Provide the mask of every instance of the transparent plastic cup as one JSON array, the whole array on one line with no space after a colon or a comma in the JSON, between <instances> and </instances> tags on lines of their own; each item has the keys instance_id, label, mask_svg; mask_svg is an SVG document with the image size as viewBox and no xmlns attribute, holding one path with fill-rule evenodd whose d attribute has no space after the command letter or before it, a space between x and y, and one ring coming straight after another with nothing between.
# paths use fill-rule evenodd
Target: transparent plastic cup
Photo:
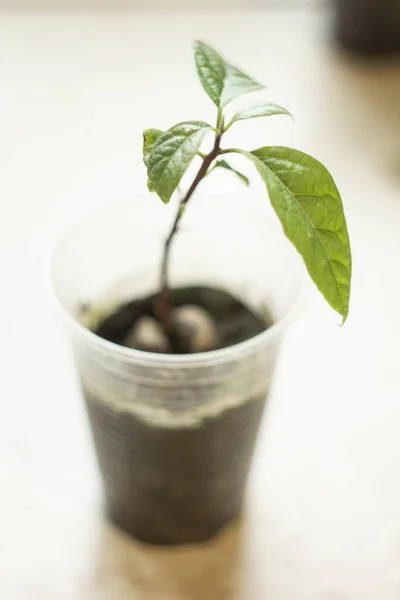
<instances>
[{"instance_id":1,"label":"transparent plastic cup","mask_svg":"<svg viewBox=\"0 0 400 600\"><path fill-rule=\"evenodd\" d=\"M166 231L165 217L158 219L146 196L109 204L80 219L57 244L51 262L51 281L55 298L69 327L76 361L104 485L107 511L112 520L137 538L150 543L192 543L211 537L240 512L254 447L283 332L296 314L301 303L303 270L298 257L267 210L248 200L229 197L195 198L184 217L182 228L173 245L170 267L171 286L206 285L230 292L258 313L272 319L273 325L263 333L234 346L201 354L179 355L154 354L130 349L108 342L90 331L122 302L143 297L157 290L163 242Z\"/></svg>"}]
</instances>

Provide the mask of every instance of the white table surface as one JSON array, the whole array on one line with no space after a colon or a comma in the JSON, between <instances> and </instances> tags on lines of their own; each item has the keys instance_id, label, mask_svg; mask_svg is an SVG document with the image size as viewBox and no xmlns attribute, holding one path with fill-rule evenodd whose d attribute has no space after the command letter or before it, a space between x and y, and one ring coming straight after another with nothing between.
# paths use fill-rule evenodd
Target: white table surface
<instances>
[{"instance_id":1,"label":"white table surface","mask_svg":"<svg viewBox=\"0 0 400 600\"><path fill-rule=\"evenodd\" d=\"M27 14L0 15L0 199L0 269L2 281L0 297L0 597L5 600L398 600L400 593L400 318L400 235L400 64L363 64L338 57L327 42L324 15L305 13L258 12L230 15L205 13L175 15L155 13ZM256 455L249 492L247 516L210 543L188 549L159 549L140 546L104 522L101 507L101 489L66 337L51 312L45 290L43 268L51 244L77 210L144 189L145 181L140 156L140 138L143 127L164 127L184 118L213 118L213 106L199 88L192 66L191 41L199 36L218 46L229 58L269 84L268 97L289 107L297 118L294 126L284 119L238 127L236 141L250 148L269 143L291 144L319 157L331 168L343 194L353 244L354 276L351 315L343 329L316 294L285 342ZM237 188L228 175L215 179L216 187ZM164 210L154 198L154 210Z\"/></svg>"}]
</instances>

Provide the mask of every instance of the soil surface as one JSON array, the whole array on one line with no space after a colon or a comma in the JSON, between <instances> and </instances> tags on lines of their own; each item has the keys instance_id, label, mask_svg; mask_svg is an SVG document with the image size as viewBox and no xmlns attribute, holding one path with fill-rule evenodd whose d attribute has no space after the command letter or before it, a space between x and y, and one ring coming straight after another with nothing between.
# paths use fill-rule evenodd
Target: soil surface
<instances>
[{"instance_id":1,"label":"soil surface","mask_svg":"<svg viewBox=\"0 0 400 600\"><path fill-rule=\"evenodd\" d=\"M184 288L178 288L172 291L173 304L176 308L185 305L196 305L206 310L216 324L219 342L218 349L230 346L250 338L265 330L269 326L266 322L239 300L224 291L206 287L195 286ZM105 339L120 345L124 345L124 340L136 321L144 315L155 317L154 312L154 295L140 299L133 300L122 305L102 322L95 331L96 334Z\"/></svg>"}]
</instances>

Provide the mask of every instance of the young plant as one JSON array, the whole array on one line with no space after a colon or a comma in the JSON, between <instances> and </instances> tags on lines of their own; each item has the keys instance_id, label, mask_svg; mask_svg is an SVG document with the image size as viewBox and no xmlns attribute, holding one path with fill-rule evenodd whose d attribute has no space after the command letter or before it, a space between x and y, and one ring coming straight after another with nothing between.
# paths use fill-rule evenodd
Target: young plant
<instances>
[{"instance_id":1,"label":"young plant","mask_svg":"<svg viewBox=\"0 0 400 600\"><path fill-rule=\"evenodd\" d=\"M291 115L285 108L266 101L259 101L238 112L227 123L224 111L228 104L240 96L263 89L264 86L224 60L220 55L202 41L196 41L194 46L196 70L202 86L217 108L217 115L215 127L202 121L190 121L179 123L164 131L149 129L144 132L143 157L147 170L149 191L155 191L164 203L168 203L179 185L184 174L196 156L201 157L201 165L187 191L181 196L177 213L165 243L161 269L160 291L156 301L156 314L166 334L171 338L174 334L171 294L168 279L168 268L170 248L178 229L187 204L201 181L217 167L233 171L248 184L247 178L230 166L225 157L230 154L241 154L253 163L266 186L270 201L282 225L285 234L301 255L311 278L330 306L342 316L344 322L348 316L351 275L351 254L346 222L340 195L333 179L328 170L316 159L298 150L280 146L266 146L249 151L238 148L225 148L221 145L224 133L239 121L276 115ZM207 155L201 152L202 144L209 134L215 135L212 150Z\"/></svg>"}]
</instances>

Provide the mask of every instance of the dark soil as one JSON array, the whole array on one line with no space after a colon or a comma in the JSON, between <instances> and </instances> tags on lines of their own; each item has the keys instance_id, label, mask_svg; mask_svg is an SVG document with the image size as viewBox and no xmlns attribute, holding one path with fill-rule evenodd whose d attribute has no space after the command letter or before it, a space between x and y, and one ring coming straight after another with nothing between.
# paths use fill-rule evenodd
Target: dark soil
<instances>
[{"instance_id":1,"label":"dark soil","mask_svg":"<svg viewBox=\"0 0 400 600\"><path fill-rule=\"evenodd\" d=\"M210 288L197 286L197 287L178 288L172 291L173 305L177 307L187 304L194 304L206 310L216 323L219 341L219 348L227 347L248 339L265 330L268 326L265 321L240 301L224 291ZM96 334L105 339L120 345L124 345L124 340L128 332L139 318L144 315L155 317L154 311L155 295L141 299L133 300L121 306L101 323L95 331Z\"/></svg>"},{"instance_id":2,"label":"dark soil","mask_svg":"<svg viewBox=\"0 0 400 600\"><path fill-rule=\"evenodd\" d=\"M150 424L129 412L119 412L99 400L84 389L85 396L99 463L105 486L108 514L115 523L142 541L158 544L192 543L208 539L239 514L257 434L266 399L266 388L256 397L251 396L240 405L226 409L217 416L206 419L194 427L186 426L166 427ZM222 343L228 346L244 340L266 329L267 325L246 306L225 292L201 287L174 290L175 304L194 303L208 310L217 323ZM109 341L120 343L135 320L144 314L153 315L153 297L125 304L100 324L96 333Z\"/></svg>"},{"instance_id":3,"label":"dark soil","mask_svg":"<svg viewBox=\"0 0 400 600\"><path fill-rule=\"evenodd\" d=\"M240 513L245 487L257 434L265 403L265 394L253 399L240 406L227 410L217 417L205 421L197 428L167 428L152 426L131 414L117 412L85 392L87 407L106 493L107 509L110 518L123 529L142 541L154 544L170 544L199 542L211 537Z\"/></svg>"}]
</instances>

